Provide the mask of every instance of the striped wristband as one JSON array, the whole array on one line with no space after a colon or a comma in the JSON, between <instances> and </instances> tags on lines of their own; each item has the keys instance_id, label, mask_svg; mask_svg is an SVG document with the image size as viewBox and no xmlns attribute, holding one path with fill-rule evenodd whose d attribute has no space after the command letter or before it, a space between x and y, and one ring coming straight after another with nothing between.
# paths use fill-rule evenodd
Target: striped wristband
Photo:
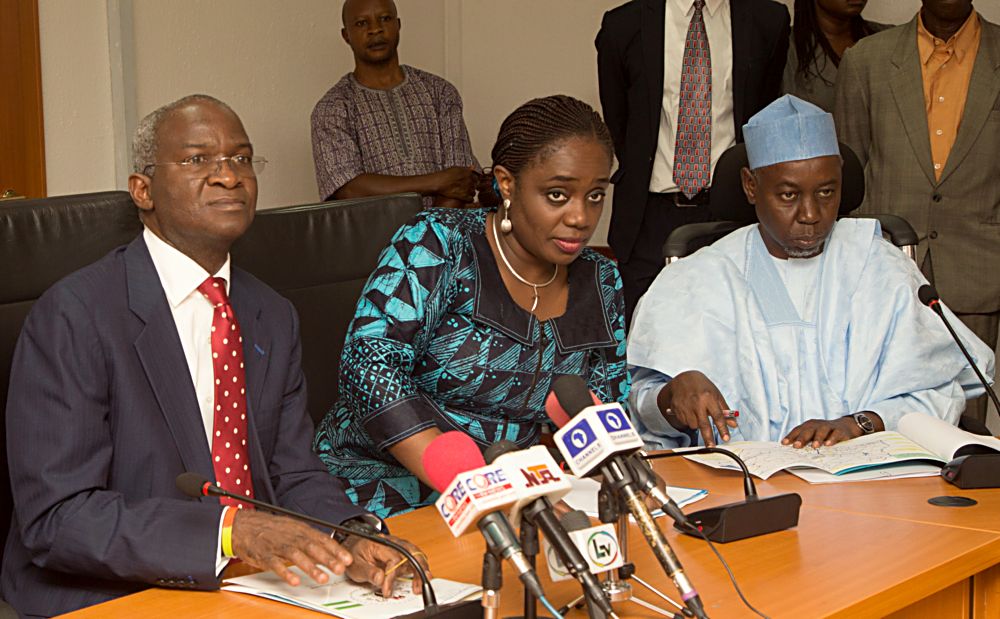
<instances>
[{"instance_id":1,"label":"striped wristband","mask_svg":"<svg viewBox=\"0 0 1000 619\"><path fill-rule=\"evenodd\" d=\"M221 537L221 547L223 556L227 558L235 558L235 554L232 547L232 531L233 525L237 511L237 508L230 506L226 506L223 518Z\"/></svg>"}]
</instances>

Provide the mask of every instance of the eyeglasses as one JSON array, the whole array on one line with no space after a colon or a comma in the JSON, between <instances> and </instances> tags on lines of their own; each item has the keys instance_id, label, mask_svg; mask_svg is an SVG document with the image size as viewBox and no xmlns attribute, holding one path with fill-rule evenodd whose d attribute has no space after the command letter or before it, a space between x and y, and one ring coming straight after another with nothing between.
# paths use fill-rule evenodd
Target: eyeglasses
<instances>
[{"instance_id":1,"label":"eyeglasses","mask_svg":"<svg viewBox=\"0 0 1000 619\"><path fill-rule=\"evenodd\" d=\"M229 162L231 168L236 175L243 178L252 178L261 173L268 161L264 158L240 154L238 155L224 156L213 158L203 155L193 155L181 161L173 162L161 162L150 164L143 169L143 174L148 174L149 169L156 166L173 165L181 166L185 171L195 176L206 178L219 172L224 162Z\"/></svg>"}]
</instances>

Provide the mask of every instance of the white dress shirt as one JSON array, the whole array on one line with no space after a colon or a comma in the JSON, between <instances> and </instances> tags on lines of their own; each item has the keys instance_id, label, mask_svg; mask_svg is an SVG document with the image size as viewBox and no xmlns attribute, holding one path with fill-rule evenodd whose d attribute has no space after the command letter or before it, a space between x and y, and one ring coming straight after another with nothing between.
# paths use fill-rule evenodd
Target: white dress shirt
<instances>
[{"instance_id":1,"label":"white dress shirt","mask_svg":"<svg viewBox=\"0 0 1000 619\"><path fill-rule=\"evenodd\" d=\"M649 188L650 193L678 192L678 187L672 177L683 57L687 32L694 10L694 0L666 0L664 32L664 67L663 94L659 132ZM732 38L730 0L704 0L703 19L710 48L712 75L711 169L712 173L721 154L735 143L736 137L734 124Z\"/></svg>"},{"instance_id":2,"label":"white dress shirt","mask_svg":"<svg viewBox=\"0 0 1000 619\"><path fill-rule=\"evenodd\" d=\"M211 275L192 259L145 228L143 237L172 313L198 401L209 451L211 451L214 417L215 381L211 344L211 331L215 307L196 289ZM221 546L222 523L229 506L220 515L216 572L220 574L230 560L222 555ZM227 295L229 290L231 263L229 255L214 277L224 278Z\"/></svg>"},{"instance_id":3,"label":"white dress shirt","mask_svg":"<svg viewBox=\"0 0 1000 619\"><path fill-rule=\"evenodd\" d=\"M211 344L211 330L215 308L197 289L211 274L186 255L159 238L147 228L142 233L172 313L196 393L203 422L207 442L211 450L214 419L215 380ZM225 262L214 276L224 279L228 295L231 263L228 255Z\"/></svg>"}]
</instances>

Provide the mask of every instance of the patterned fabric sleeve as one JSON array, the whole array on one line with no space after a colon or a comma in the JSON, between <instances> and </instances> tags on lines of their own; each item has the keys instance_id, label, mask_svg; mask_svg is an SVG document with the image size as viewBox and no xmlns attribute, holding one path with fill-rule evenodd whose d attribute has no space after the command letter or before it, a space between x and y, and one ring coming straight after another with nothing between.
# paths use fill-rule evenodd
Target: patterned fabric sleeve
<instances>
[{"instance_id":1,"label":"patterned fabric sleeve","mask_svg":"<svg viewBox=\"0 0 1000 619\"><path fill-rule=\"evenodd\" d=\"M479 164L473 153L466 125L463 116L463 106L461 96L453 85L445 80L438 78L440 82L438 97L441 146L445 167L462 166L462 167L473 166L479 170Z\"/></svg>"},{"instance_id":2,"label":"patterned fabric sleeve","mask_svg":"<svg viewBox=\"0 0 1000 619\"><path fill-rule=\"evenodd\" d=\"M601 260L601 289L606 318L610 323L616 343L614 347L594 349L591 353L590 369L587 381L589 387L602 402L619 402L627 411L629 408L628 398L632 381L626 365L626 347L624 317L624 301L621 275L616 267L610 260Z\"/></svg>"},{"instance_id":3,"label":"patterned fabric sleeve","mask_svg":"<svg viewBox=\"0 0 1000 619\"><path fill-rule=\"evenodd\" d=\"M412 378L414 366L435 330L453 294L451 244L458 232L440 221L431 211L426 211L398 231L380 257L378 265L366 284L345 344L341 362L340 393L343 402L356 417L377 448L383 450L414 434L433 426L438 413L436 405L419 391Z\"/></svg>"},{"instance_id":4,"label":"patterned fabric sleeve","mask_svg":"<svg viewBox=\"0 0 1000 619\"><path fill-rule=\"evenodd\" d=\"M325 201L333 198L334 193L353 179L364 172L361 152L348 115L348 100L339 83L319 101L312 112L311 127L313 153L316 176L319 193L319 199Z\"/></svg>"}]
</instances>

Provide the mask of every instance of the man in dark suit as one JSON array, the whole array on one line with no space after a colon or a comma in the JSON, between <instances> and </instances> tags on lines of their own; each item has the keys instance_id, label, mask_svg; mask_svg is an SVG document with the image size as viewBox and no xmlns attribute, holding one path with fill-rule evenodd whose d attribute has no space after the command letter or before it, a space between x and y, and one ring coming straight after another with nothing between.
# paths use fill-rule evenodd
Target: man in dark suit
<instances>
[{"instance_id":1,"label":"man in dark suit","mask_svg":"<svg viewBox=\"0 0 1000 619\"><path fill-rule=\"evenodd\" d=\"M128 184L146 230L139 238L56 284L35 304L24 326L13 361L7 410L7 440L15 511L4 554L2 594L23 616L52 616L156 585L198 589L217 588L220 573L231 557L279 573L293 586L301 580L285 566L296 565L318 583L329 579L317 565L391 590L394 574L385 570L401 558L397 553L352 536L336 541L300 522L247 509L238 501L186 498L175 486L175 477L185 471L197 472L235 494L272 502L334 522L370 529L379 521L352 504L309 447L314 432L306 411L297 317L291 304L252 276L229 265L229 248L253 221L257 196L256 173L264 161L257 157L238 117L228 106L209 97L194 94L155 111L140 123L135 140L136 170Z\"/></svg>"},{"instance_id":2,"label":"man in dark suit","mask_svg":"<svg viewBox=\"0 0 1000 619\"><path fill-rule=\"evenodd\" d=\"M627 318L662 266L662 247L670 232L681 225L708 220L710 176L721 153L742 139L741 128L749 118L778 96L789 42L790 20L786 7L770 0L633 0L605 13L596 41L600 95L604 117L613 137L619 166L612 180L615 184L609 239L623 277Z\"/></svg>"},{"instance_id":3,"label":"man in dark suit","mask_svg":"<svg viewBox=\"0 0 1000 619\"><path fill-rule=\"evenodd\" d=\"M1000 26L981 17L970 0L924 0L921 9L910 22L864 39L844 54L837 77L835 118L840 139L853 149L866 169L866 194L861 213L892 213L907 219L918 235L917 261L924 273L961 320L991 348L997 344L1000 327L1000 271L996 266L1000 253L1000 108ZM987 412L987 399L970 400L966 415L985 422Z\"/></svg>"}]
</instances>

